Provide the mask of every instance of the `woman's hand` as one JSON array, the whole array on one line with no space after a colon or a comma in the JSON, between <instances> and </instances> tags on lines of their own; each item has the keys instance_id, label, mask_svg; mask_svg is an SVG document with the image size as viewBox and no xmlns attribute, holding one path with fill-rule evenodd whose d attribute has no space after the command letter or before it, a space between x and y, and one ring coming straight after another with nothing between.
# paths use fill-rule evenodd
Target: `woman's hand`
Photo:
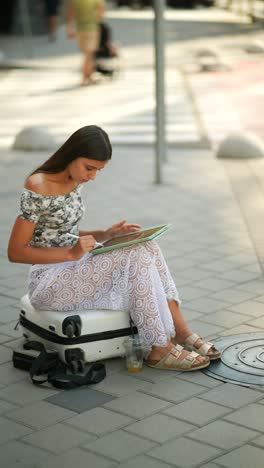
<instances>
[{"instance_id":1,"label":"woman's hand","mask_svg":"<svg viewBox=\"0 0 264 468\"><path fill-rule=\"evenodd\" d=\"M109 228L105 230L105 236L107 240L108 240L121 235L136 231L142 227L141 225L137 224L128 224L127 225L126 220L123 220L113 225Z\"/></svg>"},{"instance_id":2,"label":"woman's hand","mask_svg":"<svg viewBox=\"0 0 264 468\"><path fill-rule=\"evenodd\" d=\"M89 252L95 247L96 243L96 242L95 238L91 235L85 235L80 237L77 243L71 249L73 259L77 260L79 259L88 252Z\"/></svg>"}]
</instances>

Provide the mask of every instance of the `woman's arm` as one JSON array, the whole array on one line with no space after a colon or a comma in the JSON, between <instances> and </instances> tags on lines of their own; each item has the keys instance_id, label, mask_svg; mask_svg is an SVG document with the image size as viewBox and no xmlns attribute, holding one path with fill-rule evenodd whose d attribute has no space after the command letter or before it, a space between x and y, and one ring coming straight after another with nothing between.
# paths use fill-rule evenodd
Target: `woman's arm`
<instances>
[{"instance_id":1,"label":"woman's arm","mask_svg":"<svg viewBox=\"0 0 264 468\"><path fill-rule=\"evenodd\" d=\"M84 236L72 247L34 247L29 245L36 225L31 222L18 217L13 227L9 241L8 250L8 257L11 262L31 264L37 264L35 263L46 264L78 260L87 252L91 251L95 246L95 240L93 236L89 235Z\"/></svg>"},{"instance_id":2,"label":"woman's arm","mask_svg":"<svg viewBox=\"0 0 264 468\"><path fill-rule=\"evenodd\" d=\"M125 219L121 221L104 230L94 231L80 231L79 234L81 236L91 235L99 242L104 242L118 236L132 232L133 232L141 228L142 226L138 224L127 224Z\"/></svg>"}]
</instances>

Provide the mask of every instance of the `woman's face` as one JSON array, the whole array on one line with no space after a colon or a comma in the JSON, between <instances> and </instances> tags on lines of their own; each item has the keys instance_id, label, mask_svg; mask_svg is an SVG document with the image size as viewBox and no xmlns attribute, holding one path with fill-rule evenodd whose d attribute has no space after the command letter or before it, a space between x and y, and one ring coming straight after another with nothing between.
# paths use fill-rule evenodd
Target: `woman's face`
<instances>
[{"instance_id":1,"label":"woman's face","mask_svg":"<svg viewBox=\"0 0 264 468\"><path fill-rule=\"evenodd\" d=\"M91 159L88 159L84 157L80 157L72 161L68 166L69 174L72 179L79 184L87 182L91 180L95 180L98 171L104 168L107 162L108 161L99 161Z\"/></svg>"}]
</instances>

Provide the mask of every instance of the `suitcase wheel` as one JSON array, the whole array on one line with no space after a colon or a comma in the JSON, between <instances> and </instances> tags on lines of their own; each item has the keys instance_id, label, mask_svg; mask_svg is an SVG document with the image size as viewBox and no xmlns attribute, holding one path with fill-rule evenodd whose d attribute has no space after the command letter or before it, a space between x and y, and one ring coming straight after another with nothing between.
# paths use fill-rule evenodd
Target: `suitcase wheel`
<instances>
[{"instance_id":1,"label":"suitcase wheel","mask_svg":"<svg viewBox=\"0 0 264 468\"><path fill-rule=\"evenodd\" d=\"M75 329L74 323L70 322L69 321L65 328L65 335L70 338L73 337Z\"/></svg>"},{"instance_id":2,"label":"suitcase wheel","mask_svg":"<svg viewBox=\"0 0 264 468\"><path fill-rule=\"evenodd\" d=\"M81 324L77 322L75 324L75 336L77 337L81 336Z\"/></svg>"},{"instance_id":3,"label":"suitcase wheel","mask_svg":"<svg viewBox=\"0 0 264 468\"><path fill-rule=\"evenodd\" d=\"M76 337L79 337L81 334L81 321L79 316L70 316L65 319L62 324L62 330L63 334L67 336L68 338L72 338L75 334Z\"/></svg>"}]
</instances>

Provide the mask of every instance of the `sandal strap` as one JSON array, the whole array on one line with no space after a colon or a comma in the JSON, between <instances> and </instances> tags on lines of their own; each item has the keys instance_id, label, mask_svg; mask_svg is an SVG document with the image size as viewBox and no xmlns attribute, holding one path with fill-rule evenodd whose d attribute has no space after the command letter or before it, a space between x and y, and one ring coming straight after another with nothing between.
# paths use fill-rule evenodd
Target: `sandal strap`
<instances>
[{"instance_id":1,"label":"sandal strap","mask_svg":"<svg viewBox=\"0 0 264 468\"><path fill-rule=\"evenodd\" d=\"M180 357L184 349L181 345L177 344L170 351L164 358L164 364L171 366L169 367L174 367L175 359L175 357L178 362L178 367L181 368L190 368L197 357L199 357L199 354L193 351L188 353L186 357L180 361Z\"/></svg>"},{"instance_id":2,"label":"sandal strap","mask_svg":"<svg viewBox=\"0 0 264 468\"><path fill-rule=\"evenodd\" d=\"M204 342L199 346L201 347L196 348L200 355L205 356L206 356L209 350L214 347L213 343L209 342L205 342L202 337L194 333L193 334L186 338L185 343L194 347L195 343L199 340L201 340Z\"/></svg>"}]
</instances>

